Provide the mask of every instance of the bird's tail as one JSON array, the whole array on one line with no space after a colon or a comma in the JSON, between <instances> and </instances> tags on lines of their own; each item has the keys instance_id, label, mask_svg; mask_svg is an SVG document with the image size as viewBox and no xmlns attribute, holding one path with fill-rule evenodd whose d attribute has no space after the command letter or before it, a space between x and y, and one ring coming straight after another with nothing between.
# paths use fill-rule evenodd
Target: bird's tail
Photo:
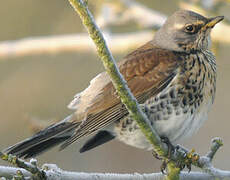
<instances>
[{"instance_id":1,"label":"bird's tail","mask_svg":"<svg viewBox=\"0 0 230 180\"><path fill-rule=\"evenodd\" d=\"M31 137L12 146L11 146L4 150L5 153L11 154L15 155L19 157L30 158L38 155L59 144L71 137L71 136L74 132L74 128L75 128L80 124L78 123L74 123L70 122L71 116L68 116L67 118L60 122L52 125L37 133Z\"/></svg>"}]
</instances>

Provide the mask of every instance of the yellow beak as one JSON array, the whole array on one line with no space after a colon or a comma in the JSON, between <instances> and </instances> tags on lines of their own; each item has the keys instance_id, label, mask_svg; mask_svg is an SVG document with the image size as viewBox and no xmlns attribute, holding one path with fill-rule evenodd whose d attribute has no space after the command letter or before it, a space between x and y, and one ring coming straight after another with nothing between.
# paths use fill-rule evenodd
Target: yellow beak
<instances>
[{"instance_id":1,"label":"yellow beak","mask_svg":"<svg viewBox=\"0 0 230 180\"><path fill-rule=\"evenodd\" d=\"M208 21L205 26L207 28L212 28L218 23L224 19L224 16L216 16L218 17L209 18Z\"/></svg>"}]
</instances>

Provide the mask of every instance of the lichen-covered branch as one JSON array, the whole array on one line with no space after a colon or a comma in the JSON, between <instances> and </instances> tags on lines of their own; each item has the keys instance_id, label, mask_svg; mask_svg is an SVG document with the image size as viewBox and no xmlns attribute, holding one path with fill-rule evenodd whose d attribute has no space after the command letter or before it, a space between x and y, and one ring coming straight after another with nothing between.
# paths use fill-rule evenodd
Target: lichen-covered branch
<instances>
[{"instance_id":1,"label":"lichen-covered branch","mask_svg":"<svg viewBox=\"0 0 230 180\"><path fill-rule=\"evenodd\" d=\"M0 157L1 159L6 161L17 167L22 168L26 170L32 174L33 179L38 179L38 180L42 179L45 180L46 178L46 173L45 175L44 171L37 167L36 161L35 161L32 159L30 163L27 162L20 159L15 156L8 154L10 155L0 152ZM20 174L20 172L19 172L15 174Z\"/></svg>"},{"instance_id":2,"label":"lichen-covered branch","mask_svg":"<svg viewBox=\"0 0 230 180\"><path fill-rule=\"evenodd\" d=\"M137 173L131 174L127 174L105 173L92 173L72 172L63 170L59 168L54 164L44 164L42 168L46 175L47 179L48 180L71 180L75 179L80 180L164 180L165 176L161 173L141 174ZM180 180L212 180L221 179L230 180L230 173L229 171L225 171L217 170L218 173L219 171L219 176L213 176L209 174L200 172L181 172L180 175ZM18 171L20 171L23 175L25 180L26 179L31 179L33 178L32 174L25 170L21 168L17 168L11 167L0 166L0 180L2 176L3 177L10 179L18 175Z\"/></svg>"}]
</instances>

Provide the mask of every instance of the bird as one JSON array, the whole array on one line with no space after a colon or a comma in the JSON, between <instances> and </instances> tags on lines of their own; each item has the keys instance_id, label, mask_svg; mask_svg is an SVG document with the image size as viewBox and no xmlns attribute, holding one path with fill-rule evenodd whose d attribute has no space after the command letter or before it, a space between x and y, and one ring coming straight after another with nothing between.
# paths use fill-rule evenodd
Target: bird
<instances>
[{"instance_id":1,"label":"bird","mask_svg":"<svg viewBox=\"0 0 230 180\"><path fill-rule=\"evenodd\" d=\"M189 10L178 10L168 18L161 28L156 32L152 40L143 45L127 55L118 64L119 69L127 83L128 86L140 105L140 107L149 119L150 123L156 130L160 137L166 137L172 144L185 139L193 135L202 125L214 101L216 89L216 62L215 57L210 49L211 42L210 37L210 32L215 25L224 19L224 16L219 16L208 18ZM103 72L92 79L88 87L81 92L75 95L73 101L67 106L75 111L63 120L57 123L51 125L32 136L20 142L5 149L5 153L12 154L25 159L37 156L55 146L59 145L60 151L74 142L81 140L88 136L91 136L80 149L80 153L88 151L114 139L116 139L128 145L147 150L153 150L153 147L145 137L135 120L133 120L125 106L122 103L107 73Z\"/></svg>"}]
</instances>

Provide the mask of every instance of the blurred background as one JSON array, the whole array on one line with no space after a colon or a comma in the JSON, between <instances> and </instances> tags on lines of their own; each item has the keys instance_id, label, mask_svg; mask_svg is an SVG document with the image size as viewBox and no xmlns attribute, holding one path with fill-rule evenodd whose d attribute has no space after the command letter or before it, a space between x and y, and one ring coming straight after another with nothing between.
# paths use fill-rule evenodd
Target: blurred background
<instances>
[{"instance_id":1,"label":"blurred background","mask_svg":"<svg viewBox=\"0 0 230 180\"><path fill-rule=\"evenodd\" d=\"M103 71L103 67L96 54L94 48L90 47L87 51L77 51L46 53L41 53L34 55L30 55L10 57L0 57L0 148L1 150L23 139L32 135L34 129L39 125L48 124L54 121L61 120L72 112L66 107L76 93L86 88L93 77ZM13 0L1 1L0 12L0 45L2 41L16 40L27 37L50 36L86 32L78 16L71 7L67 0L63 1L50 1L42 0L38 1L24 0L17 1ZM153 158L151 152L144 151L128 146L116 141L114 141L82 154L78 152L83 142L74 144L63 151L59 152L57 148L50 151L38 157L39 164L48 163L52 163L56 164L61 168L67 170L90 172L103 172L126 173L138 172L141 173L158 172L161 162ZM211 111L208 119L196 135L186 141L181 143L188 148L193 148L202 155L206 153L209 149L211 139L217 136L223 138L224 145L215 156L214 163L216 167L229 170L230 164L230 144L229 140L230 136L229 130L230 124L229 118L230 96L229 90L230 86L229 80L230 76L230 71L229 52L230 44L218 42L214 45L217 56L218 74L216 99ZM160 0L150 1L143 1L139 0L138 2L145 6L168 16L180 8L181 1ZM214 14L223 15L228 19L230 18L229 10L230 6L226 1L196 1L195 3L206 11ZM111 32L117 32L124 33L141 30L142 31L141 27L135 27L133 22L119 27L110 27ZM100 8L102 1L89 2L90 8L95 14ZM117 51L114 55L117 61L132 50L127 51ZM4 161L0 161L0 165L6 165ZM210 7L208 3L213 3ZM109 45L113 42L108 41Z\"/></svg>"}]
</instances>

